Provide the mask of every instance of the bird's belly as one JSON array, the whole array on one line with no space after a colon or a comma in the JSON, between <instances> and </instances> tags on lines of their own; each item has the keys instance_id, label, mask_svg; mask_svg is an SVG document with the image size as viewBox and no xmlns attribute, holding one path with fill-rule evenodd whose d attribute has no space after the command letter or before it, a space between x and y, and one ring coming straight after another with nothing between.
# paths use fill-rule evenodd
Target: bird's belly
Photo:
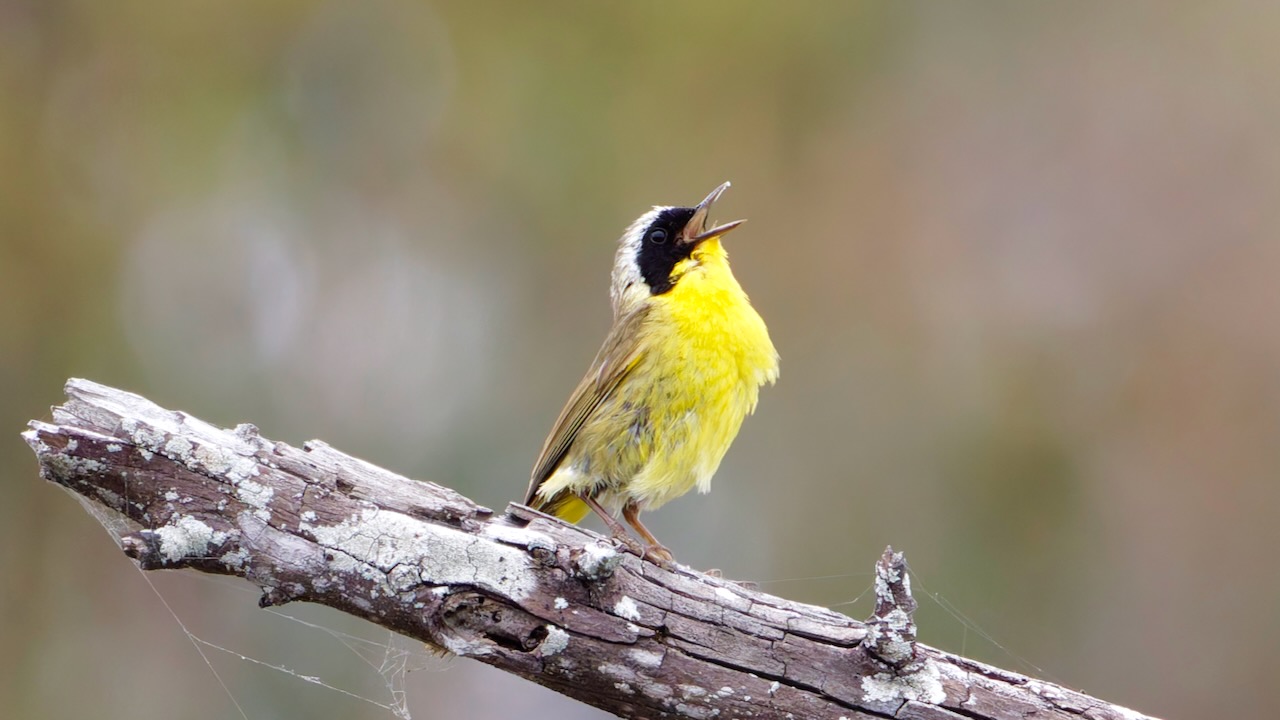
<instances>
[{"instance_id":1,"label":"bird's belly","mask_svg":"<svg viewBox=\"0 0 1280 720\"><path fill-rule=\"evenodd\" d=\"M643 509L653 509L697 487L704 492L745 418L754 409L762 376L743 354L741 338L730 337L728 330L705 321L693 328L671 321L648 329L646 344L652 350L613 395L589 428L584 428L578 446L592 449L581 469L601 483L596 498L611 511L633 501Z\"/></svg>"}]
</instances>

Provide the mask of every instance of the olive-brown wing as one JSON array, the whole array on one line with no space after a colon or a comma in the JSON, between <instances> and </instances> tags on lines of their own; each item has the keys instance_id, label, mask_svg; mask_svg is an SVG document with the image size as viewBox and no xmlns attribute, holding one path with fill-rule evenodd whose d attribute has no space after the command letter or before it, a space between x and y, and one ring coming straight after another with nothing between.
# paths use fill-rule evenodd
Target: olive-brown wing
<instances>
[{"instance_id":1,"label":"olive-brown wing","mask_svg":"<svg viewBox=\"0 0 1280 720\"><path fill-rule=\"evenodd\" d=\"M532 504L539 486L558 469L582 428L641 361L643 357L643 349L640 344L642 326L648 314L648 306L642 306L615 323L587 373L577 387L561 412L545 442L534 468L525 500L525 504Z\"/></svg>"}]
</instances>

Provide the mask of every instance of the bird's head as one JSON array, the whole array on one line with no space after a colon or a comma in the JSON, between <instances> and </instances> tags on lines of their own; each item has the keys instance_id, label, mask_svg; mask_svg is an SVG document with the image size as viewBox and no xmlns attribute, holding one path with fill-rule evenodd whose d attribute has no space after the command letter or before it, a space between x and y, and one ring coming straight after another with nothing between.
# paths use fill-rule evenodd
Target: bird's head
<instances>
[{"instance_id":1,"label":"bird's head","mask_svg":"<svg viewBox=\"0 0 1280 720\"><path fill-rule=\"evenodd\" d=\"M710 221L710 208L731 184L726 182L713 190L703 201L692 207L655 207L632 223L622 236L613 272L612 295L616 314L625 311L634 304L655 295L665 294L675 287L689 266L684 261L694 257L703 244L716 239L742 224L744 219L717 225Z\"/></svg>"}]
</instances>

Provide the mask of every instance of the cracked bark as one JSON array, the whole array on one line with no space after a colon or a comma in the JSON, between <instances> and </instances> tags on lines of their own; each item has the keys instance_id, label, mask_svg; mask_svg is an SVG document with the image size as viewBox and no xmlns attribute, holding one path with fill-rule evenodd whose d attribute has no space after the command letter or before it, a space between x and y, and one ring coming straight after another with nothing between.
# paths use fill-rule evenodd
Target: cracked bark
<instances>
[{"instance_id":1,"label":"cracked bark","mask_svg":"<svg viewBox=\"0 0 1280 720\"><path fill-rule=\"evenodd\" d=\"M123 391L82 380L70 380L65 404L53 409L53 423L33 421L23 436L38 456L42 476L125 518L133 531L122 538L122 550L147 570L184 568L243 577L261 588L263 607L301 600L325 604L416 639L519 675L586 703L626 718L841 718L1140 719L1146 716L1065 688L917 644L909 579L902 555L888 550L877 565L876 614L864 624L826 609L788 601L681 567L669 571L618 550L605 538L515 504L498 514L443 486L404 478L313 441L299 448L264 439L251 424L226 431Z\"/></svg>"}]
</instances>

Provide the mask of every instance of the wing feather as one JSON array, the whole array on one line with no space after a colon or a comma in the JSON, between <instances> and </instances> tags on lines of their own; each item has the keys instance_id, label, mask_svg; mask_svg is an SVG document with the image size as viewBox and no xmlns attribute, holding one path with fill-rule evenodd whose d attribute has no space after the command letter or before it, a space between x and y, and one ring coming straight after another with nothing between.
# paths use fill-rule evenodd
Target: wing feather
<instances>
[{"instance_id":1,"label":"wing feather","mask_svg":"<svg viewBox=\"0 0 1280 720\"><path fill-rule=\"evenodd\" d=\"M534 468L525 500L525 504L532 504L539 486L558 469L579 432L604 402L639 363L643 355L639 342L641 326L648 314L649 307L645 305L627 315L614 325L588 371L562 410L545 442Z\"/></svg>"}]
</instances>

